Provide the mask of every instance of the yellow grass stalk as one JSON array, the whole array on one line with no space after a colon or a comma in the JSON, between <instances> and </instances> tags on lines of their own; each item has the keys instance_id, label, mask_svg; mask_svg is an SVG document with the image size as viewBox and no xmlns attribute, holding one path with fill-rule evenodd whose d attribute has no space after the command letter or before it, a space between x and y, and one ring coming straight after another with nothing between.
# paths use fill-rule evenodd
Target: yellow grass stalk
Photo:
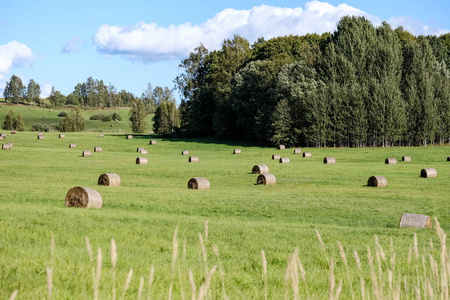
<instances>
[{"instance_id":1,"label":"yellow grass stalk","mask_svg":"<svg viewBox=\"0 0 450 300\"><path fill-rule=\"evenodd\" d=\"M430 250L432 253L434 251L434 247L433 243L432 238L429 238Z\"/></svg>"},{"instance_id":2,"label":"yellow grass stalk","mask_svg":"<svg viewBox=\"0 0 450 300\"><path fill-rule=\"evenodd\" d=\"M112 237L111 242L111 255L112 273L112 299L115 300L116 298L116 277L116 273L115 269L117 261L117 254L116 245L114 240Z\"/></svg>"},{"instance_id":3,"label":"yellow grass stalk","mask_svg":"<svg viewBox=\"0 0 450 300\"><path fill-rule=\"evenodd\" d=\"M290 273L292 284L292 288L294 295L294 299L299 299L299 279L297 262L296 257L298 257L298 247L296 247L292 256L291 255L290 268Z\"/></svg>"},{"instance_id":4,"label":"yellow grass stalk","mask_svg":"<svg viewBox=\"0 0 450 300\"><path fill-rule=\"evenodd\" d=\"M141 276L138 290L138 295L137 299L140 300L141 298L144 285L144 278L142 277Z\"/></svg>"},{"instance_id":5,"label":"yellow grass stalk","mask_svg":"<svg viewBox=\"0 0 450 300\"><path fill-rule=\"evenodd\" d=\"M196 288L195 281L193 277L192 271L190 269L188 272L189 280L191 288L191 300L195 300L196 298Z\"/></svg>"},{"instance_id":6,"label":"yellow grass stalk","mask_svg":"<svg viewBox=\"0 0 450 300\"><path fill-rule=\"evenodd\" d=\"M415 289L416 298L417 300L421 300L422 299L421 296L420 288L417 286L415 286L414 291Z\"/></svg>"},{"instance_id":7,"label":"yellow grass stalk","mask_svg":"<svg viewBox=\"0 0 450 300\"><path fill-rule=\"evenodd\" d=\"M15 290L10 296L9 300L15 300L16 297L18 293L18 290Z\"/></svg>"},{"instance_id":8,"label":"yellow grass stalk","mask_svg":"<svg viewBox=\"0 0 450 300\"><path fill-rule=\"evenodd\" d=\"M211 281L211 279L216 270L217 266L214 266L208 273L205 279L204 285L200 286L199 291L198 299L201 300L205 298L207 294Z\"/></svg>"},{"instance_id":9,"label":"yellow grass stalk","mask_svg":"<svg viewBox=\"0 0 450 300\"><path fill-rule=\"evenodd\" d=\"M338 300L340 297L341 291L342 293L343 281L341 280L340 279L338 287L336 291L336 293L334 297L334 299Z\"/></svg>"},{"instance_id":10,"label":"yellow grass stalk","mask_svg":"<svg viewBox=\"0 0 450 300\"><path fill-rule=\"evenodd\" d=\"M441 259L441 299L448 299L449 293L447 276L448 278L447 261L446 239L446 236L439 223L436 217L435 218L435 229L439 235L441 247L441 251L440 255Z\"/></svg>"},{"instance_id":11,"label":"yellow grass stalk","mask_svg":"<svg viewBox=\"0 0 450 300\"><path fill-rule=\"evenodd\" d=\"M345 252L342 245L340 241L337 241L340 254L342 260L346 268L347 278L350 285L350 290L352 298L353 300L354 298L354 293L352 283L352 279L351 281L350 274L348 264L348 263Z\"/></svg>"},{"instance_id":12,"label":"yellow grass stalk","mask_svg":"<svg viewBox=\"0 0 450 300\"><path fill-rule=\"evenodd\" d=\"M264 299L268 300L267 299L267 264L266 255L264 252L264 250L261 250L261 259L263 268L263 272L264 288Z\"/></svg>"},{"instance_id":13,"label":"yellow grass stalk","mask_svg":"<svg viewBox=\"0 0 450 300\"><path fill-rule=\"evenodd\" d=\"M173 287L173 283L175 276L175 268L178 255L178 240L177 236L178 230L178 226L176 226L173 238L173 251L172 255L171 268L172 272L170 285L169 290L168 298L171 299L172 291Z\"/></svg>"},{"instance_id":14,"label":"yellow grass stalk","mask_svg":"<svg viewBox=\"0 0 450 300\"><path fill-rule=\"evenodd\" d=\"M221 262L219 253L218 248L216 245L213 245L213 250L218 260L219 274L220 272L222 284L223 298L226 300L228 299L228 297L226 293L225 284L225 273L222 267L222 263Z\"/></svg>"},{"instance_id":15,"label":"yellow grass stalk","mask_svg":"<svg viewBox=\"0 0 450 300\"><path fill-rule=\"evenodd\" d=\"M419 258L419 254L418 247L417 236L415 232L414 235L414 244L413 242L414 257L416 260L416 262Z\"/></svg>"},{"instance_id":16,"label":"yellow grass stalk","mask_svg":"<svg viewBox=\"0 0 450 300\"><path fill-rule=\"evenodd\" d=\"M133 273L133 271L131 268L127 275L126 281L124 287L122 295L122 299L125 299L126 292L128 289L131 282L132 277Z\"/></svg>"},{"instance_id":17,"label":"yellow grass stalk","mask_svg":"<svg viewBox=\"0 0 450 300\"><path fill-rule=\"evenodd\" d=\"M148 289L147 300L150 300L151 298L151 289L154 278L154 266L151 266L149 277L148 284Z\"/></svg>"},{"instance_id":18,"label":"yellow grass stalk","mask_svg":"<svg viewBox=\"0 0 450 300\"><path fill-rule=\"evenodd\" d=\"M356 250L354 250L354 256L356 264L357 267L360 273L360 282L361 296L363 300L365 300L366 299L365 294L365 282L362 273L362 271L360 259Z\"/></svg>"},{"instance_id":19,"label":"yellow grass stalk","mask_svg":"<svg viewBox=\"0 0 450 300\"><path fill-rule=\"evenodd\" d=\"M429 278L426 279L427 287L428 296L430 299L434 299L434 294L433 289L431 285L431 283L429 279Z\"/></svg>"},{"instance_id":20,"label":"yellow grass stalk","mask_svg":"<svg viewBox=\"0 0 450 300\"><path fill-rule=\"evenodd\" d=\"M383 276L383 275L381 259L381 255L378 246L376 249L376 257L378 269L378 273L379 291L381 299L385 298L383 296L384 285Z\"/></svg>"},{"instance_id":21,"label":"yellow grass stalk","mask_svg":"<svg viewBox=\"0 0 450 300\"><path fill-rule=\"evenodd\" d=\"M97 255L96 274L94 284L94 298L95 300L98 299L99 290L101 275L102 261L102 257L101 248L99 248L98 251Z\"/></svg>"},{"instance_id":22,"label":"yellow grass stalk","mask_svg":"<svg viewBox=\"0 0 450 300\"><path fill-rule=\"evenodd\" d=\"M331 260L329 264L329 300L334 300L334 291L335 285L334 268L334 261L332 257Z\"/></svg>"},{"instance_id":23,"label":"yellow grass stalk","mask_svg":"<svg viewBox=\"0 0 450 300\"><path fill-rule=\"evenodd\" d=\"M326 258L327 262L329 262L329 260L328 256L326 252L325 246L323 242L320 234L318 230L316 228L316 235L318 239L321 246L321 248Z\"/></svg>"},{"instance_id":24,"label":"yellow grass stalk","mask_svg":"<svg viewBox=\"0 0 450 300\"><path fill-rule=\"evenodd\" d=\"M48 267L46 268L47 278L47 282L48 298L50 300L52 297L52 286L53 288L52 279L52 269Z\"/></svg>"},{"instance_id":25,"label":"yellow grass stalk","mask_svg":"<svg viewBox=\"0 0 450 300\"><path fill-rule=\"evenodd\" d=\"M434 277L434 281L438 281L439 279L438 267L437 262L436 262L431 254L429 254L430 264L432 270L432 274Z\"/></svg>"},{"instance_id":26,"label":"yellow grass stalk","mask_svg":"<svg viewBox=\"0 0 450 300\"><path fill-rule=\"evenodd\" d=\"M207 256L206 247L205 247L201 233L199 233L199 239L201 247L202 255L203 260L205 264L205 275L206 277L208 273Z\"/></svg>"},{"instance_id":27,"label":"yellow grass stalk","mask_svg":"<svg viewBox=\"0 0 450 300\"><path fill-rule=\"evenodd\" d=\"M86 242L86 246L89 257L91 262L93 262L93 255L92 248L90 244L89 238L86 236L85 238Z\"/></svg>"},{"instance_id":28,"label":"yellow grass stalk","mask_svg":"<svg viewBox=\"0 0 450 300\"><path fill-rule=\"evenodd\" d=\"M373 265L373 258L371 254L370 248L371 247L367 246L367 254L370 270L372 282L373 289L373 295L376 300L381 299L379 291L378 281L376 276L375 273Z\"/></svg>"}]
</instances>

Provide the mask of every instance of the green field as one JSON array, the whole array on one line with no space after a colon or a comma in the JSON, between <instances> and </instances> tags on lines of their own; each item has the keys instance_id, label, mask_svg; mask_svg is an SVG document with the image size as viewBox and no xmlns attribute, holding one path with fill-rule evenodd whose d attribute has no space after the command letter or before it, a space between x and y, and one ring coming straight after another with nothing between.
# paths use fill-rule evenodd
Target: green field
<instances>
[{"instance_id":1,"label":"green field","mask_svg":"<svg viewBox=\"0 0 450 300\"><path fill-rule=\"evenodd\" d=\"M446 162L450 147L335 148L303 149L312 153L311 159L292 154L294 149L279 150L243 144L205 139L187 140L165 140L158 136L136 135L130 140L126 139L128 121L121 121L123 133L107 132L101 139L96 132L66 133L66 138L59 140L57 132L47 132L44 140L36 140L37 133L23 132L13 135L8 132L2 143L13 143L12 150L0 150L0 299L7 299L18 289L17 299L42 299L48 296L47 267L52 270L52 299L93 299L97 251L101 248L102 266L98 290L99 299L111 298L114 286L118 298L136 299L139 293L140 279L144 278L142 299L167 299L190 299L192 295L189 271L193 274L197 297L210 269L214 270L206 296L210 299L236 299L265 299L265 289L269 299L298 298L329 299L329 277L331 264L336 284L333 293L337 293L339 281L343 281L341 299L361 299L360 276L365 284L364 293L375 299L374 277L381 295L389 300L398 287L402 299L416 298L416 285L423 298L428 290L426 278L430 278L432 293L439 296L448 277L441 269L441 247L435 229L398 229L399 218L406 212L436 216L445 232L450 229L450 162ZM99 209L66 208L63 199L70 188L81 186L97 190L103 198L103 207ZM250 173L255 164L266 164L278 180L275 186L256 185L257 175ZM123 184L119 187L97 186L97 179L103 173L118 173ZM187 183L191 177L206 177L211 185L210 190L188 190ZM285 279L285 269L297 246L300 261L306 272L304 282L298 262ZM368 177L383 174L389 183L385 188L366 187ZM149 165L136 165L137 147L144 147L148 152ZM426 167L435 167L438 174L437 178L419 178L420 170ZM117 245L118 261L113 272L110 255L112 237ZM181 150L189 150L191 155L199 155L200 163L188 163L188 156L181 156ZM291 158L289 164L281 164L271 159L272 153ZM262 272L261 249L267 260L267 284ZM342 243L348 262L348 270L339 251L337 240ZM325 156L335 156L336 165L325 165L322 161ZM131 268L133 272L129 287L124 295L126 277ZM90 241L94 257L91 261L86 247L86 236ZM395 165L384 165L386 157L395 157L399 162ZM353 253L356 249L363 268L358 270ZM320 233L326 249L324 253L316 235L316 228ZM155 273L150 291L148 281L152 265ZM412 156L412 163L401 162L402 155ZM92 157L80 157L83 150L92 150ZM373 259L373 268L368 264L368 245ZM102 153L93 153L95 145L104 148ZM46 120L56 117L58 111L53 110ZM176 250L175 256L173 238L177 227ZM413 233L417 233L418 247L413 244ZM243 151L238 155L231 154L236 147ZM148 145L150 139L157 139L157 145ZM201 249L199 233L204 243L205 253ZM430 255L437 261L435 273ZM77 148L69 149L68 143L75 143ZM218 259L213 249L215 245L220 255ZM381 247L375 246L376 235ZM395 277L389 281L389 270ZM55 246L52 251L51 243L52 235ZM395 253L395 268L391 261Z\"/></svg>"}]
</instances>

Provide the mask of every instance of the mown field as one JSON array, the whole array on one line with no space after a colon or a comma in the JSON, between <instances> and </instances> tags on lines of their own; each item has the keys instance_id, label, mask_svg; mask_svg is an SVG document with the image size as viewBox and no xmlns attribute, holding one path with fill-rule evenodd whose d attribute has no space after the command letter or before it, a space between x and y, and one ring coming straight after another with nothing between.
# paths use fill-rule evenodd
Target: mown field
<instances>
[{"instance_id":1,"label":"mown field","mask_svg":"<svg viewBox=\"0 0 450 300\"><path fill-rule=\"evenodd\" d=\"M59 140L57 131L45 133L45 140L38 140L35 132L7 133L3 143L14 143L11 150L0 150L0 299L8 299L16 289L18 299L40 299L48 297L48 267L52 273L52 299L90 299L98 293L98 299L116 298L137 299L191 299L194 284L196 298L202 298L201 286L210 285L204 291L207 299L279 299L326 299L330 293L343 299L379 298L394 299L397 292L401 299L416 298L418 293L424 298L442 295L450 277L442 266L440 240L434 229L398 229L399 218L406 212L436 216L445 232L450 229L450 162L445 161L450 152L450 146L337 149L302 149L313 153L310 159L293 154L293 149L279 150L238 143L202 139L182 140L166 140L158 136L136 135L130 140L126 140L125 133L106 132L104 138L98 138L98 132L66 133L66 138ZM63 203L66 193L75 185L96 189L103 197L103 207L99 209L66 208ZM250 173L255 164L266 164L278 180L275 186L256 185L256 175ZM123 184L119 187L97 186L97 179L103 173L118 173ZM188 190L187 183L191 177L207 177L211 185L210 190ZM371 175L384 175L389 183L386 188L372 188L365 186ZM137 147L148 149L148 165L135 165ZM420 170L426 167L436 167L438 178L419 178ZM118 261L114 268L111 262L111 238L117 246ZM189 150L191 155L199 155L200 163L188 163L188 156L181 156L181 150ZM271 159L272 153L291 158L289 164L281 164ZM325 165L322 161L325 156L334 156L337 164ZM384 165L386 157L397 157L398 165ZM263 272L261 249L265 252L267 274ZM412 163L401 162L402 155L412 156ZM81 157L82 150L92 150L92 157ZM86 246L86 236L92 249L92 261ZM95 145L104 148L102 153L93 153ZM124 289L131 268L132 274L129 286ZM361 262L361 270L354 256L355 249ZM243 151L238 155L231 154L236 147ZM315 230L320 233L324 248L320 244ZM157 145L149 145L149 139L157 139ZM69 150L68 143L75 143L77 147ZM339 252L338 241L342 243L344 252ZM364 287L361 292L361 277Z\"/></svg>"}]
</instances>

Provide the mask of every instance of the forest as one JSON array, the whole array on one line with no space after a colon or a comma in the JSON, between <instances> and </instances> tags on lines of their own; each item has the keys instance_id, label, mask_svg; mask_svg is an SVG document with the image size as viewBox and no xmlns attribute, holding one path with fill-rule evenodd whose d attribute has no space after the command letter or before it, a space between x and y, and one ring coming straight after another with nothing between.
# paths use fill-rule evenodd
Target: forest
<instances>
[{"instance_id":1,"label":"forest","mask_svg":"<svg viewBox=\"0 0 450 300\"><path fill-rule=\"evenodd\" d=\"M260 38L252 45L239 35L224 41L221 50L210 51L200 44L180 65L183 71L175 80L182 98L180 107L181 129L195 136L213 136L223 138L238 138L269 145L284 144L288 146L349 147L408 145L422 145L450 142L450 34L439 36L415 36L400 27L393 29L385 22L376 27L363 17L345 16L338 22L336 31L332 33L280 37L267 40Z\"/></svg>"}]
</instances>

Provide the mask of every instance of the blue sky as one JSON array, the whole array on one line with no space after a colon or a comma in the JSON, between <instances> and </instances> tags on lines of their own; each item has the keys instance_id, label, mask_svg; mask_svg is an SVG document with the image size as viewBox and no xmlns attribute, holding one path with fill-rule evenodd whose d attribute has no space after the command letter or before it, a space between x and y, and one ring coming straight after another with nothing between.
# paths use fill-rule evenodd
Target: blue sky
<instances>
[{"instance_id":1,"label":"blue sky","mask_svg":"<svg viewBox=\"0 0 450 300\"><path fill-rule=\"evenodd\" d=\"M334 0L324 1L276 0L256 1L219 0L215 1L195 0L188 1L174 0L157 1L147 0L108 1L104 0L67 0L0 0L0 92L2 97L4 85L13 74L20 76L26 85L32 78L41 85L42 96L46 96L53 86L64 94L70 94L77 83L85 82L89 76L114 85L118 91L124 89L140 96L149 82L154 86L167 86L173 89L173 80L179 73L178 65L183 58L187 57L190 51L202 41L210 50L219 48L222 40L239 33L252 43L258 37L263 36L267 39L275 36L291 34L321 33L334 30L336 22L344 15L364 15L376 26L382 21L387 21L395 28L400 25L414 34L442 34L450 31L450 0L416 0L340 1Z\"/></svg>"}]
</instances>

